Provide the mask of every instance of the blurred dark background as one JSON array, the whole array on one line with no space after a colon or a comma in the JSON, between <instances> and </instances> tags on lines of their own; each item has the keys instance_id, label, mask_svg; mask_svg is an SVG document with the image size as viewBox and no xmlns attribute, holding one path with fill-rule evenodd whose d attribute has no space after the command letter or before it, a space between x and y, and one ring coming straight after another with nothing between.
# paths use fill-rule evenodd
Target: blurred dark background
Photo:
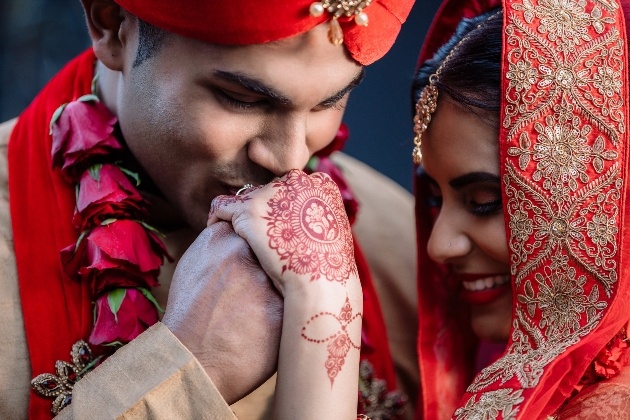
<instances>
[{"instance_id":1,"label":"blurred dark background","mask_svg":"<svg viewBox=\"0 0 630 420\"><path fill-rule=\"evenodd\" d=\"M381 60L368 68L363 84L353 92L344 120L350 128L351 137L346 147L347 152L387 175L409 190L412 184L412 165L411 161L412 139L411 107L409 101L409 88L419 50L431 20L439 5L440 0L416 0L416 4L392 50ZM0 0L0 122L15 117L32 99L49 78L59 70L65 62L90 45L79 0Z\"/></svg>"}]
</instances>

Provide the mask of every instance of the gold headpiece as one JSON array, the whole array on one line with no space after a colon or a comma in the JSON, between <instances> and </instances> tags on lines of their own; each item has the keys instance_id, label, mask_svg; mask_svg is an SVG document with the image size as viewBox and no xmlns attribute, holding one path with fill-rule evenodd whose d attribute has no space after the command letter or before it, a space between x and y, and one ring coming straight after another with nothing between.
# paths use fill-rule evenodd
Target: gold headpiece
<instances>
[{"instance_id":1,"label":"gold headpiece","mask_svg":"<svg viewBox=\"0 0 630 420\"><path fill-rule=\"evenodd\" d=\"M335 45L339 45L343 43L343 31L337 19L343 16L348 17L353 17L356 24L362 26L368 26L368 15L363 11L373 0L325 0L313 2L310 6L309 11L311 16L315 17L319 17L326 11L333 15L329 27L328 34L330 42Z\"/></svg>"},{"instance_id":2,"label":"gold headpiece","mask_svg":"<svg viewBox=\"0 0 630 420\"><path fill-rule=\"evenodd\" d=\"M418 165L422 162L421 143L421 137L428 127L433 113L437 109L438 90L435 84L435 80L437 77L437 72L430 76L428 85L423 88L415 108L414 125L414 137L413 160L414 164Z\"/></svg>"},{"instance_id":3,"label":"gold headpiece","mask_svg":"<svg viewBox=\"0 0 630 420\"><path fill-rule=\"evenodd\" d=\"M423 88L415 108L414 125L414 147L412 153L413 161L415 165L419 165L422 161L421 144L422 135L426 131L431 120L432 115L437 108L438 90L436 85L439 78L439 75L446 64L469 36L480 28L487 22L493 19L501 13L498 11L479 24L472 30L465 35L462 39L457 42L447 55L434 74L429 77L429 84Z\"/></svg>"}]
</instances>

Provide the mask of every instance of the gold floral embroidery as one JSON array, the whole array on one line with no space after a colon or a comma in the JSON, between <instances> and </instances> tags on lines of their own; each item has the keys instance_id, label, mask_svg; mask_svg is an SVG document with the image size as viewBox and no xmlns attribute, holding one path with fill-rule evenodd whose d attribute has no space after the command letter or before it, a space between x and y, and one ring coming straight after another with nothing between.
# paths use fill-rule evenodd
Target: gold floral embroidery
<instances>
[{"instance_id":1,"label":"gold floral embroidery","mask_svg":"<svg viewBox=\"0 0 630 420\"><path fill-rule=\"evenodd\" d=\"M616 92L620 90L622 84L620 80L620 72L616 71L610 67L606 66L597 68L597 73L594 74L593 81L594 85L598 90L600 94L609 97L613 97Z\"/></svg>"},{"instance_id":2,"label":"gold floral embroidery","mask_svg":"<svg viewBox=\"0 0 630 420\"><path fill-rule=\"evenodd\" d=\"M625 124L622 109L624 100L619 89L613 89L621 83L619 79L615 82L609 79L616 76L623 67L623 43L616 28L611 30L575 49L559 54L550 44L516 16L511 15L512 23L505 28L508 44L516 46L507 52L509 59L508 67L515 70L521 61L530 62L535 72L529 72L528 76L535 78L535 83L524 83L519 86L515 73L510 74L503 125L508 128L510 137L520 133L525 126L551 110L559 124L570 122L576 117L586 118L616 144L619 133L625 132ZM519 5L514 3L513 8L517 9ZM599 94L600 88L606 94ZM596 96L593 91L599 92Z\"/></svg>"},{"instance_id":3,"label":"gold floral embroidery","mask_svg":"<svg viewBox=\"0 0 630 420\"><path fill-rule=\"evenodd\" d=\"M553 360L565 351L570 346L578 342L580 338L593 330L601 318L601 312L592 314L592 318L588 322L577 329L574 334L559 335L555 336L551 335L546 337L537 325L530 320L521 307L517 306L515 318L513 324L512 342L505 355L496 362L482 370L473 383L468 387L467 391L473 393L481 391L486 387L492 384L498 384L502 385L512 380L516 380L519 386L525 389L533 388L538 384L544 372L544 368Z\"/></svg>"},{"instance_id":4,"label":"gold floral embroidery","mask_svg":"<svg viewBox=\"0 0 630 420\"><path fill-rule=\"evenodd\" d=\"M617 253L617 245L615 236L618 232L618 202L622 185L617 163L597 180L591 183L588 188L581 189L571 196L571 201L559 201L559 194L548 194L518 173L515 168L508 164L504 181L506 190L510 232L509 245L511 250L512 274L516 276L516 286L520 285L521 281L535 269L542 266L545 259L551 258L555 251L561 249L581 264L581 268L591 273L599 280L608 296L617 278L615 257Z\"/></svg>"},{"instance_id":5,"label":"gold floral embroidery","mask_svg":"<svg viewBox=\"0 0 630 420\"><path fill-rule=\"evenodd\" d=\"M534 317L537 308L542 312L542 318L539 325L542 329L546 328L545 333L547 339L568 336L580 329L580 318L586 314L588 324L595 317L597 312L606 308L606 302L599 301L599 290L597 285L592 285L591 290L587 295L584 290L586 282L586 277L582 275L575 279L575 269L569 266L567 271L545 269L546 274L536 273L534 277L539 291L537 296L530 281L526 281L524 287L525 293L518 296L518 300L526 305L529 316Z\"/></svg>"},{"instance_id":6,"label":"gold floral embroidery","mask_svg":"<svg viewBox=\"0 0 630 420\"><path fill-rule=\"evenodd\" d=\"M454 414L454 418L458 420L463 419L488 420L499 418L499 412L503 420L515 419L518 412L517 405L523 401L522 390L514 390L507 388L499 390L486 392L480 395L477 401L475 396L469 399L464 407L458 408Z\"/></svg>"},{"instance_id":7,"label":"gold floral embroidery","mask_svg":"<svg viewBox=\"0 0 630 420\"><path fill-rule=\"evenodd\" d=\"M549 40L556 43L560 49L568 49L583 42L587 42L592 39L588 32L588 28L591 24L598 35L605 31L605 24L614 23L614 19L604 16L600 7L594 7L589 15L584 8L587 4L587 0L541 0L536 7L531 0L524 0L522 4L514 4L513 9L523 11L524 20L530 25L535 18L539 18L538 32L546 35Z\"/></svg>"},{"instance_id":8,"label":"gold floral embroidery","mask_svg":"<svg viewBox=\"0 0 630 420\"><path fill-rule=\"evenodd\" d=\"M515 88L518 91L525 90L529 90L534 83L535 83L538 76L537 71L530 62L523 60L518 60L515 64L511 63L509 65L509 69L506 75L507 79L510 80L510 86Z\"/></svg>"},{"instance_id":9,"label":"gold floral embroidery","mask_svg":"<svg viewBox=\"0 0 630 420\"><path fill-rule=\"evenodd\" d=\"M100 361L101 357L94 358L90 348L86 342L79 340L73 345L70 354L73 363L58 360L55 364L56 375L49 373L44 373L40 374L31 380L31 386L38 395L49 398L55 398L52 404L51 413L56 416L60 411L71 403L73 387L79 380L95 367L96 364Z\"/></svg>"},{"instance_id":10,"label":"gold floral embroidery","mask_svg":"<svg viewBox=\"0 0 630 420\"><path fill-rule=\"evenodd\" d=\"M503 106L504 140L508 145L502 169L508 219L511 262L516 298L511 341L505 355L479 373L468 389L468 401L454 414L457 419L517 418L519 406L539 383L550 363L598 326L606 311L617 282L621 191L623 184L619 159L623 152L620 134L625 132L625 45L614 25L620 13L618 3L611 0L522 0L508 3L505 10L507 21L504 38L507 69Z\"/></svg>"},{"instance_id":11,"label":"gold floral embroidery","mask_svg":"<svg viewBox=\"0 0 630 420\"><path fill-rule=\"evenodd\" d=\"M616 160L618 154L613 150L604 150L604 141L602 136L597 137L592 147L587 144L588 138L592 131L591 127L585 123L580 129L581 122L579 118L573 118L570 124L564 124L557 122L554 116L550 115L545 118L546 125L536 122L533 127L538 133L538 141L532 150L530 140L526 133L521 133L518 147L512 147L508 149L508 155L519 157L519 166L521 170L526 170L531 157L537 164L532 177L535 182L545 178L542 186L558 199L564 199L569 193L578 189L578 180L585 184L589 181L589 177L587 164L591 164L596 173L601 173L604 168L604 160Z\"/></svg>"}]
</instances>

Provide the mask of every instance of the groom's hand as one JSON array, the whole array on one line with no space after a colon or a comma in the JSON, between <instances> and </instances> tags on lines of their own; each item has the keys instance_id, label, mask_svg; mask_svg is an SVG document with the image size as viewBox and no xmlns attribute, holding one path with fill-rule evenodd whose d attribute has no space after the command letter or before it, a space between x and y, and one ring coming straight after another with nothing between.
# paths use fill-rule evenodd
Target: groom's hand
<instances>
[{"instance_id":1,"label":"groom's hand","mask_svg":"<svg viewBox=\"0 0 630 420\"><path fill-rule=\"evenodd\" d=\"M204 230L181 258L178 264L171 283L166 311L162 321L174 334L198 359L228 404L235 402L255 389L276 371L282 322L283 303L282 299L258 263L246 242L234 232L230 224L226 222L220 222Z\"/></svg>"}]
</instances>

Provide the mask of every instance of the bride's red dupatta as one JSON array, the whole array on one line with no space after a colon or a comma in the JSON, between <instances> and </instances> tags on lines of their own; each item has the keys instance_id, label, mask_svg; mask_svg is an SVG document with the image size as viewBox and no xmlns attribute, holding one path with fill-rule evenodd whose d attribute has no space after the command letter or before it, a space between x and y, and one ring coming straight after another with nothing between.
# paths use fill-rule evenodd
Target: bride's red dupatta
<instances>
[{"instance_id":1,"label":"bride's red dupatta","mask_svg":"<svg viewBox=\"0 0 630 420\"><path fill-rule=\"evenodd\" d=\"M499 146L506 232L512 267L513 310L512 327L505 354L474 377L473 365L477 343L470 330L467 308L458 300L456 288L440 277L446 271L429 260L425 247L431 230L431 210L423 203L429 191L420 177L416 182L419 265L419 359L422 381L418 419L542 419L557 413L576 388L600 351L620 332L630 317L629 239L628 169L628 42L622 5L620 1L476 0L447 0L439 10L421 54L419 64L430 58L452 35L461 17L473 17L502 4L504 12ZM524 63L533 69L521 85L518 71L511 71ZM555 160L554 147L562 147L570 159Z\"/></svg>"}]
</instances>

